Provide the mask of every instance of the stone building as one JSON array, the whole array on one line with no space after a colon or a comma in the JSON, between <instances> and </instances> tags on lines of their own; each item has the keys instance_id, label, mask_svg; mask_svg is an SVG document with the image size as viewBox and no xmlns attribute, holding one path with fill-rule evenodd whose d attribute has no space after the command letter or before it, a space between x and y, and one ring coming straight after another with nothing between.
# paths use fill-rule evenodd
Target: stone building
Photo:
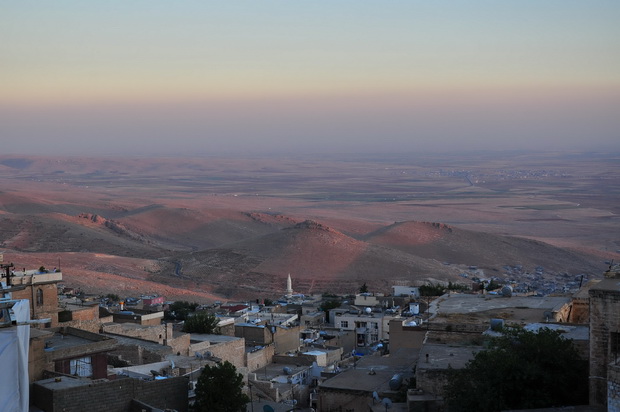
<instances>
[{"instance_id":1,"label":"stone building","mask_svg":"<svg viewBox=\"0 0 620 412\"><path fill-rule=\"evenodd\" d=\"M589 290L590 307L590 405L607 405L608 380L609 364L615 364L620 357L620 274L615 272L594 286Z\"/></svg>"},{"instance_id":2,"label":"stone building","mask_svg":"<svg viewBox=\"0 0 620 412\"><path fill-rule=\"evenodd\" d=\"M62 281L62 273L54 269L53 271L35 270L12 271L8 279L7 284L14 300L27 299L30 303L30 311L31 319L51 319L51 327L56 327L58 324L58 301L57 284Z\"/></svg>"},{"instance_id":3,"label":"stone building","mask_svg":"<svg viewBox=\"0 0 620 412\"><path fill-rule=\"evenodd\" d=\"M68 377L44 379L33 384L32 393L32 404L46 412L77 412L81 411L104 412L118 412L156 410L176 410L180 412L188 411L188 377L173 377L161 380L147 380L128 378L121 378L113 380L104 379L97 381L90 381Z\"/></svg>"}]
</instances>

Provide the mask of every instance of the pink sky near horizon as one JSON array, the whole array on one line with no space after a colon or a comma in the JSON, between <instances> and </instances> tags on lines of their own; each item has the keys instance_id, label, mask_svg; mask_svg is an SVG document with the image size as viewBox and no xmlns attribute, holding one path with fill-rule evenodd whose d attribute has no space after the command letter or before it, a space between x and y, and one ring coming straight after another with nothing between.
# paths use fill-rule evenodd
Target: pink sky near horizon
<instances>
[{"instance_id":1,"label":"pink sky near horizon","mask_svg":"<svg viewBox=\"0 0 620 412\"><path fill-rule=\"evenodd\" d=\"M342 2L283 3L274 1L225 3L189 1L178 5L162 1L106 2L60 0L51 4L27 0L0 4L0 44L0 135L4 153L47 154L174 152L203 153L242 151L384 151L460 149L540 149L564 146L570 149L620 149L620 3L600 0L589 2L551 0L543 3L531 0L498 2L486 0L439 2L396 1L388 3Z\"/></svg>"}]
</instances>

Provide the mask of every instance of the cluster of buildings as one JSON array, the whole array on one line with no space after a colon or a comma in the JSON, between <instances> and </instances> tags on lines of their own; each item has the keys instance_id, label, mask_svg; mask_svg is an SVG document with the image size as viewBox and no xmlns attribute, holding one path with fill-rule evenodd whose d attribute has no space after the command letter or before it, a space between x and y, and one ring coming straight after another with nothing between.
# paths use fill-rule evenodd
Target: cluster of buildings
<instances>
[{"instance_id":1,"label":"cluster of buildings","mask_svg":"<svg viewBox=\"0 0 620 412\"><path fill-rule=\"evenodd\" d=\"M58 293L62 271L13 270L12 265L2 265L0 308L0 361L4 372L0 381L0 410L13 411L187 411L194 395L194 387L203 367L228 360L243 374L251 401L247 410L269 408L273 410L362 411L442 411L444 388L450 370L461 368L480 350L498 325L516 324L535 330L542 327L556 328L572 339L590 363L590 410L620 410L620 273L612 267L602 281L590 281L574 295L543 296L486 293L485 288L435 297L420 296L418 287L394 286L390 294L363 293L347 296L308 296L294 294L290 277L283 298L269 305L252 302L217 303L199 308L217 315L220 334L183 333L181 324L164 319L165 299L160 296L144 297L113 306L99 297L69 297Z\"/></svg>"}]
</instances>

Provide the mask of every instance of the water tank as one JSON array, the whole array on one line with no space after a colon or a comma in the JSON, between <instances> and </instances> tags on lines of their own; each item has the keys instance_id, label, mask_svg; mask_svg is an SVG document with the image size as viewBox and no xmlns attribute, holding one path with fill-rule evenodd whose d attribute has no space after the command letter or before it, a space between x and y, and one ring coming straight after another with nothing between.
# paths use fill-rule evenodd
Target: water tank
<instances>
[{"instance_id":1,"label":"water tank","mask_svg":"<svg viewBox=\"0 0 620 412\"><path fill-rule=\"evenodd\" d=\"M501 292L502 296L507 297L511 297L513 293L513 290L511 286L507 285L503 287L502 286Z\"/></svg>"},{"instance_id":2,"label":"water tank","mask_svg":"<svg viewBox=\"0 0 620 412\"><path fill-rule=\"evenodd\" d=\"M491 330L496 331L500 331L503 329L504 325L504 320L502 319L492 318L490 321L490 326Z\"/></svg>"},{"instance_id":3,"label":"water tank","mask_svg":"<svg viewBox=\"0 0 620 412\"><path fill-rule=\"evenodd\" d=\"M402 385L402 377L400 374L395 374L390 380L389 382L389 386L391 390L395 391L399 390L401 385Z\"/></svg>"},{"instance_id":4,"label":"water tank","mask_svg":"<svg viewBox=\"0 0 620 412\"><path fill-rule=\"evenodd\" d=\"M419 303L415 302L416 303L410 303L409 306L409 312L413 315L418 315L419 313Z\"/></svg>"}]
</instances>

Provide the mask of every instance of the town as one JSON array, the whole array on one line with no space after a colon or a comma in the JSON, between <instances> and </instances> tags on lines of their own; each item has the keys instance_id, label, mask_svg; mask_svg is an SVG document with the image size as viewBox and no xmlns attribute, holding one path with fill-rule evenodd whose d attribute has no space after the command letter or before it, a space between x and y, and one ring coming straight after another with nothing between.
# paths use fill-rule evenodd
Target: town
<instances>
[{"instance_id":1,"label":"town","mask_svg":"<svg viewBox=\"0 0 620 412\"><path fill-rule=\"evenodd\" d=\"M436 285L394 285L391 291L372 291L363 283L354 294L343 296L327 293L308 296L294 292L294 274L289 276L278 297L252 301L203 304L166 300L165 296L89 296L64 284L60 269L17 270L12 263L2 263L2 291L0 325L0 356L4 371L0 388L1 410L60 411L188 411L195 400L197 384L203 368L229 363L243 376L243 390L248 399L247 410L279 411L294 410L337 411L437 411L446 410L445 393L449 374L463 367L506 327L521 327L532 332L551 328L573 342L583 359L589 360L589 410L617 410L620 406L620 367L617 356L620 304L620 266L611 264L602 280L581 281L576 292L543 295L519 287L464 277L462 284ZM216 320L210 324L196 319Z\"/></svg>"}]
</instances>

